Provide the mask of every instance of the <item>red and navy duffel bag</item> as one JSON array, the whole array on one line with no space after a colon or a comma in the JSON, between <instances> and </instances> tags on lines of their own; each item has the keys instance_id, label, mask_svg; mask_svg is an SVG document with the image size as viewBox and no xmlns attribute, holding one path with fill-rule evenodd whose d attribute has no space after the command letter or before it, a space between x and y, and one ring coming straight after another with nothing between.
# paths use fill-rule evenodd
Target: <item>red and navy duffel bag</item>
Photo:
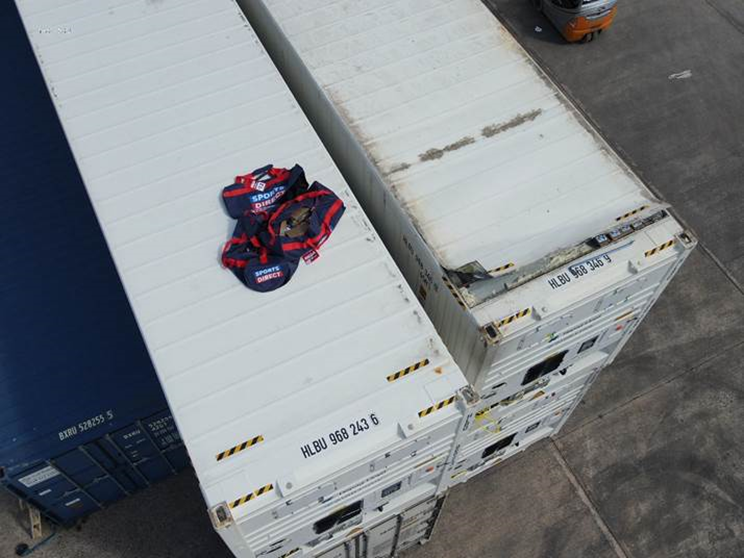
<instances>
[{"instance_id":1,"label":"red and navy duffel bag","mask_svg":"<svg viewBox=\"0 0 744 558\"><path fill-rule=\"evenodd\" d=\"M266 292L274 290L285 285L292 277L297 268L298 262L269 252L267 248L261 244L258 235L261 222L252 215L247 215L238 220L232 238L225 244L222 254L222 262L244 285L253 290L261 292Z\"/></svg>"},{"instance_id":2,"label":"red and navy duffel bag","mask_svg":"<svg viewBox=\"0 0 744 558\"><path fill-rule=\"evenodd\" d=\"M271 214L266 225L266 230L262 235L263 243L275 254L297 261L302 257L307 264L318 258L318 252L323 243L328 239L345 211L345 207L341 199L329 189L315 181L306 192L284 202Z\"/></svg>"},{"instance_id":3,"label":"red and navy duffel bag","mask_svg":"<svg viewBox=\"0 0 744 558\"><path fill-rule=\"evenodd\" d=\"M252 213L266 217L284 200L301 194L308 188L303 168L296 164L292 169L276 168L271 165L267 165L248 174L235 177L235 183L223 189L222 195L224 203L229 215L236 219L248 213Z\"/></svg>"}]
</instances>

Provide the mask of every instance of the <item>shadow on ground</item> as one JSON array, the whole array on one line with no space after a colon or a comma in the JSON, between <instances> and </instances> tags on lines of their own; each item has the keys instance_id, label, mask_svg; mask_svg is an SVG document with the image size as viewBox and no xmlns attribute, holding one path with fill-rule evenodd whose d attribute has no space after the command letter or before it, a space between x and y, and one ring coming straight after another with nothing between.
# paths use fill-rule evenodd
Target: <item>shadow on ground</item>
<instances>
[{"instance_id":1,"label":"shadow on ground","mask_svg":"<svg viewBox=\"0 0 744 558\"><path fill-rule=\"evenodd\" d=\"M60 530L55 538L31 555L35 558L117 558L126 557L149 558L193 558L197 557L228 558L233 557L211 527L193 471L187 470L174 477L116 503L106 510L92 514L79 530ZM19 517L17 501L3 490L0 494L0 556L12 558L17 543L31 544L25 529L25 518ZM47 534L52 531L45 524Z\"/></svg>"},{"instance_id":2,"label":"shadow on ground","mask_svg":"<svg viewBox=\"0 0 744 558\"><path fill-rule=\"evenodd\" d=\"M472 479L466 484L453 489L446 502L439 524L430 543L404 553L404 558L501 558L573 557L614 558L615 554L586 507L563 472L550 447L553 442L543 441L529 449L523 455L515 457Z\"/></svg>"}]
</instances>

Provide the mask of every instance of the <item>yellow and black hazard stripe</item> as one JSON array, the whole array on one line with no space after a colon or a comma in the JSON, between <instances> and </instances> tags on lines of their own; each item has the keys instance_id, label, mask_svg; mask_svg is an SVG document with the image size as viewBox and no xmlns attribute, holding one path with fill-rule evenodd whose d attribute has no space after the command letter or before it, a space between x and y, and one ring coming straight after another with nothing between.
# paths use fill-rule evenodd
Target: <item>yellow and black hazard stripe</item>
<instances>
[{"instance_id":1,"label":"yellow and black hazard stripe","mask_svg":"<svg viewBox=\"0 0 744 558\"><path fill-rule=\"evenodd\" d=\"M501 327L509 324L519 319L529 315L533 309L527 308L515 314L505 318L498 322L497 327Z\"/></svg>"},{"instance_id":2,"label":"yellow and black hazard stripe","mask_svg":"<svg viewBox=\"0 0 744 558\"><path fill-rule=\"evenodd\" d=\"M273 484L269 484L256 490L255 491L233 501L234 502L229 503L229 507L233 509L246 503L256 498L273 490L274 488Z\"/></svg>"},{"instance_id":3,"label":"yellow and black hazard stripe","mask_svg":"<svg viewBox=\"0 0 744 558\"><path fill-rule=\"evenodd\" d=\"M456 299L458 303L463 309L467 309L467 306L463 300L459 292L456 288L446 276L443 276L442 279L454 298Z\"/></svg>"},{"instance_id":4,"label":"yellow and black hazard stripe","mask_svg":"<svg viewBox=\"0 0 744 558\"><path fill-rule=\"evenodd\" d=\"M507 270L515 267L515 264L510 262L502 266L489 270L490 275L491 274L497 274Z\"/></svg>"},{"instance_id":5,"label":"yellow and black hazard stripe","mask_svg":"<svg viewBox=\"0 0 744 558\"><path fill-rule=\"evenodd\" d=\"M656 254L673 246L676 242L676 240L672 239L644 253L646 258L650 257Z\"/></svg>"},{"instance_id":6,"label":"yellow and black hazard stripe","mask_svg":"<svg viewBox=\"0 0 744 558\"><path fill-rule=\"evenodd\" d=\"M424 359L420 361L415 363L386 377L388 382L393 382L410 374L424 367L430 363L429 359Z\"/></svg>"},{"instance_id":7,"label":"yellow and black hazard stripe","mask_svg":"<svg viewBox=\"0 0 744 558\"><path fill-rule=\"evenodd\" d=\"M487 407L479 411L475 414L475 419L479 419L478 420L482 418L489 413L491 409L490 407Z\"/></svg>"},{"instance_id":8,"label":"yellow and black hazard stripe","mask_svg":"<svg viewBox=\"0 0 744 558\"><path fill-rule=\"evenodd\" d=\"M226 450L223 451L216 455L216 460L220 461L232 456L245 450L255 445L264 441L263 435L259 435L254 437Z\"/></svg>"},{"instance_id":9,"label":"yellow and black hazard stripe","mask_svg":"<svg viewBox=\"0 0 744 558\"><path fill-rule=\"evenodd\" d=\"M632 211L618 217L616 219L618 222L629 218L645 210L649 207L648 205L644 205Z\"/></svg>"},{"instance_id":10,"label":"yellow and black hazard stripe","mask_svg":"<svg viewBox=\"0 0 744 558\"><path fill-rule=\"evenodd\" d=\"M421 410L418 414L420 418L426 417L432 413L452 404L456 399L455 395L451 397L425 409Z\"/></svg>"}]
</instances>

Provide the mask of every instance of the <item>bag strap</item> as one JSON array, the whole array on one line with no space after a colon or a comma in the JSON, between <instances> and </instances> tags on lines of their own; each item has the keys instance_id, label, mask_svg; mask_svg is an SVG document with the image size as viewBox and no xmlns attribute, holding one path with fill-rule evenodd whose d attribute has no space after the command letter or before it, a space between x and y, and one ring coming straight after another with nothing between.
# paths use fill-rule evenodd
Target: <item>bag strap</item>
<instances>
[{"instance_id":1,"label":"bag strap","mask_svg":"<svg viewBox=\"0 0 744 558\"><path fill-rule=\"evenodd\" d=\"M234 237L228 240L223 247L221 259L224 267L229 268L245 268L248 263L244 260L230 257L226 254L235 246L240 246L250 244L259 251L259 261L263 264L268 263L268 252L267 248L263 246L257 236L248 237L244 232L240 237Z\"/></svg>"},{"instance_id":2,"label":"bag strap","mask_svg":"<svg viewBox=\"0 0 744 558\"><path fill-rule=\"evenodd\" d=\"M244 233L239 237L233 237L226 242L222 250L221 259L223 266L227 268L240 267L245 267L245 262L227 256L228 251L234 246L244 244L248 241L247 235Z\"/></svg>"},{"instance_id":3,"label":"bag strap","mask_svg":"<svg viewBox=\"0 0 744 558\"><path fill-rule=\"evenodd\" d=\"M323 237L329 235L332 231L330 224L333 218L343 206L342 200L338 198L331 206L321 223L321 229L316 236L303 240L305 241L287 243L282 246L286 250L296 250L304 248L310 248L319 251L320 245L322 245Z\"/></svg>"},{"instance_id":4,"label":"bag strap","mask_svg":"<svg viewBox=\"0 0 744 558\"><path fill-rule=\"evenodd\" d=\"M244 188L239 188L232 190L223 192L223 196L227 198L236 197L247 194L255 190L254 189L253 185L255 181L255 177L253 173L248 174L235 177L235 184L243 184ZM266 187L270 187L289 178L291 173L286 169L280 169L272 168L265 173L273 177L266 183Z\"/></svg>"}]
</instances>

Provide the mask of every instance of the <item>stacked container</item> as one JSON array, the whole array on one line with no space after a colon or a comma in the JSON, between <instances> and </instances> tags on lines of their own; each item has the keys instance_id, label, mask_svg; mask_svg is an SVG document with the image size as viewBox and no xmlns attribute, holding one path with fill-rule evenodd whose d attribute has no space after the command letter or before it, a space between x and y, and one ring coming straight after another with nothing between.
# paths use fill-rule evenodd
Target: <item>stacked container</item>
<instances>
[{"instance_id":1,"label":"stacked container","mask_svg":"<svg viewBox=\"0 0 744 558\"><path fill-rule=\"evenodd\" d=\"M197 0L186 3L77 1L16 2L142 335L195 470L214 526L235 555L241 558L334 555L339 547L378 556L428 538L451 477L458 434L472 413L473 398L467 382L236 4L231 0ZM322 182L343 199L347 210L315 262L301 267L288 285L267 294L249 291L219 265L218 251L232 227L219 198L220 189L237 175L270 163L279 166L303 165L309 179Z\"/></svg>"},{"instance_id":2,"label":"stacked container","mask_svg":"<svg viewBox=\"0 0 744 558\"><path fill-rule=\"evenodd\" d=\"M241 4L456 360L481 399L457 454L453 478L463 480L544 437L556 434L601 370L612 362L697 243L658 200L479 0L396 0L373 4L349 0L242 0Z\"/></svg>"}]
</instances>

